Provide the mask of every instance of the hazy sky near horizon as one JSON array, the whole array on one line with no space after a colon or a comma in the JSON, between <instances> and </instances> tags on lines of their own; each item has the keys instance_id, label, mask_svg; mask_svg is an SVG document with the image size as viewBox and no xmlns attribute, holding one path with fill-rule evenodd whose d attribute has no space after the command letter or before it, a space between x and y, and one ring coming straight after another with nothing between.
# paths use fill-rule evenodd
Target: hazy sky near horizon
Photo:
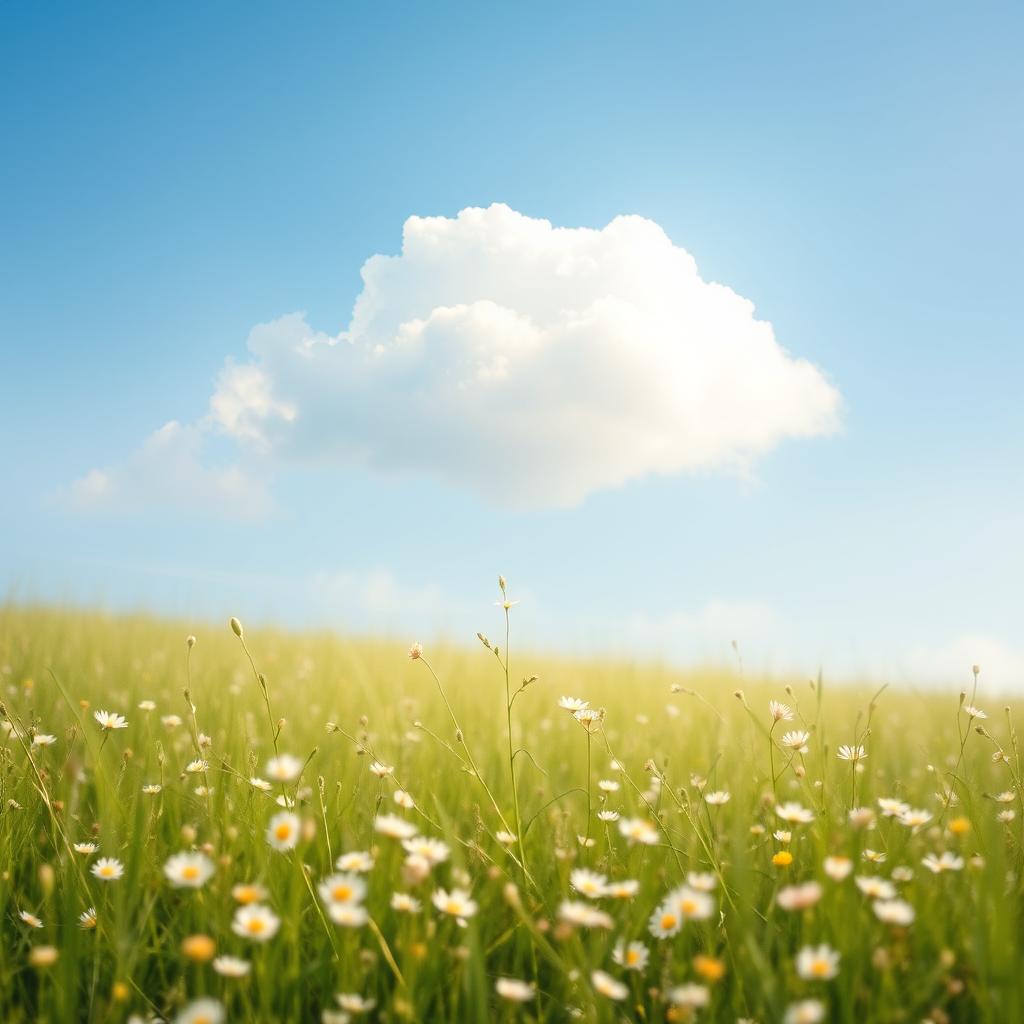
<instances>
[{"instance_id":1,"label":"hazy sky near horizon","mask_svg":"<svg viewBox=\"0 0 1024 1024\"><path fill-rule=\"evenodd\" d=\"M1018 58L1024 13L1018 4L785 5L619 4L224 5L7 5L0 15L0 116L4 141L0 401L0 585L13 600L55 600L391 633L408 640L496 630L496 573L509 577L520 645L726 659L736 639L748 665L962 684L976 661L993 688L1023 685L1024 346L1021 319L1024 68Z\"/></svg>"}]
</instances>

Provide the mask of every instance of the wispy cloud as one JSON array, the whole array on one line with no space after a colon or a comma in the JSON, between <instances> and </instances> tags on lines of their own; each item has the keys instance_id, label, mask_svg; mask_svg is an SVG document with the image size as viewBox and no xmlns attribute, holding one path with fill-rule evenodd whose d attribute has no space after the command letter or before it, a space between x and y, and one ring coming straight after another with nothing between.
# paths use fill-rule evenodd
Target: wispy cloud
<instances>
[{"instance_id":1,"label":"wispy cloud","mask_svg":"<svg viewBox=\"0 0 1024 1024\"><path fill-rule=\"evenodd\" d=\"M57 495L58 500L75 511L129 516L149 507L176 513L193 512L235 519L253 519L263 517L271 508L271 500L261 475L244 471L238 461L215 463L210 460L204 424L184 425L172 420L153 433L122 463L91 470Z\"/></svg>"}]
</instances>

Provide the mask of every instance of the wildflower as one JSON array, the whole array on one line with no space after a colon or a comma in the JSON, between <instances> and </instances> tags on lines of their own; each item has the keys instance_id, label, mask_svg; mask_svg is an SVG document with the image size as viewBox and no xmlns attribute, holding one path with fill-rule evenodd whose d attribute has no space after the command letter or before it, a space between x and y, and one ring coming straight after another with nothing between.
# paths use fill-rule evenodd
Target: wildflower
<instances>
[{"instance_id":1,"label":"wildflower","mask_svg":"<svg viewBox=\"0 0 1024 1024\"><path fill-rule=\"evenodd\" d=\"M663 906L672 905L686 920L703 920L708 918L714 913L714 901L705 893L683 885L666 896Z\"/></svg>"},{"instance_id":2,"label":"wildflower","mask_svg":"<svg viewBox=\"0 0 1024 1024\"><path fill-rule=\"evenodd\" d=\"M693 962L696 973L709 982L715 982L719 980L724 976L726 969L724 961L715 957L699 954L694 958Z\"/></svg>"},{"instance_id":3,"label":"wildflower","mask_svg":"<svg viewBox=\"0 0 1024 1024\"><path fill-rule=\"evenodd\" d=\"M336 999L340 1007L346 1011L357 1015L370 1012L376 1005L376 1000L371 998L365 998L358 994L352 993L340 993L336 995Z\"/></svg>"},{"instance_id":4,"label":"wildflower","mask_svg":"<svg viewBox=\"0 0 1024 1024\"><path fill-rule=\"evenodd\" d=\"M560 904L557 917L569 924L590 928L602 928L609 929L613 927L613 919L606 913L589 904L577 901L564 901Z\"/></svg>"},{"instance_id":5,"label":"wildflower","mask_svg":"<svg viewBox=\"0 0 1024 1024\"><path fill-rule=\"evenodd\" d=\"M416 827L401 818L394 815L387 814L377 816L374 823L374 827L377 832L396 839L409 839L416 835Z\"/></svg>"},{"instance_id":6,"label":"wildflower","mask_svg":"<svg viewBox=\"0 0 1024 1024\"><path fill-rule=\"evenodd\" d=\"M598 812L597 816L599 820L606 823L610 823L619 820L621 814L617 811L611 810L603 810Z\"/></svg>"},{"instance_id":7,"label":"wildflower","mask_svg":"<svg viewBox=\"0 0 1024 1024\"><path fill-rule=\"evenodd\" d=\"M535 988L531 982L505 977L499 977L495 983L496 992L503 998L513 1002L527 1002L533 999L535 995Z\"/></svg>"},{"instance_id":8,"label":"wildflower","mask_svg":"<svg viewBox=\"0 0 1024 1024\"><path fill-rule=\"evenodd\" d=\"M972 705L964 705L963 710L970 720L976 719L983 720L988 718L987 713L980 709Z\"/></svg>"},{"instance_id":9,"label":"wildflower","mask_svg":"<svg viewBox=\"0 0 1024 1024\"><path fill-rule=\"evenodd\" d=\"M792 730L783 734L781 742L783 746L801 753L807 753L808 749L807 744L810 738L810 733L804 730Z\"/></svg>"},{"instance_id":10,"label":"wildflower","mask_svg":"<svg viewBox=\"0 0 1024 1024\"><path fill-rule=\"evenodd\" d=\"M620 833L631 843L638 842L645 845L654 845L658 839L658 834L654 825L643 819L620 819L619 824Z\"/></svg>"},{"instance_id":11,"label":"wildflower","mask_svg":"<svg viewBox=\"0 0 1024 1024\"><path fill-rule=\"evenodd\" d=\"M495 833L495 837L498 842L504 845L509 846L517 841L517 836L513 833L503 830L499 830Z\"/></svg>"},{"instance_id":12,"label":"wildflower","mask_svg":"<svg viewBox=\"0 0 1024 1024\"><path fill-rule=\"evenodd\" d=\"M205 963L213 958L216 948L216 944L213 938L204 934L195 934L185 938L182 943L182 951L186 958L198 963Z\"/></svg>"},{"instance_id":13,"label":"wildflower","mask_svg":"<svg viewBox=\"0 0 1024 1024\"><path fill-rule=\"evenodd\" d=\"M1001 823L1007 824L1015 819L1016 813L1014 809L1005 809L997 813L997 820Z\"/></svg>"},{"instance_id":14,"label":"wildflower","mask_svg":"<svg viewBox=\"0 0 1024 1024\"><path fill-rule=\"evenodd\" d=\"M161 717L161 722L166 728L171 729L179 727L182 723L182 718L176 714L171 714Z\"/></svg>"},{"instance_id":15,"label":"wildflower","mask_svg":"<svg viewBox=\"0 0 1024 1024\"><path fill-rule=\"evenodd\" d=\"M215 869L212 861L202 853L194 853L187 852L174 855L164 864L164 873L173 887L201 888L213 874Z\"/></svg>"},{"instance_id":16,"label":"wildflower","mask_svg":"<svg viewBox=\"0 0 1024 1024\"><path fill-rule=\"evenodd\" d=\"M175 1019L175 1024L222 1024L225 1015L223 1005L215 999L205 998L191 1003L178 1014Z\"/></svg>"},{"instance_id":17,"label":"wildflower","mask_svg":"<svg viewBox=\"0 0 1024 1024\"><path fill-rule=\"evenodd\" d=\"M54 965L59 957L59 951L56 947L49 945L34 946L30 951L28 957L28 961L31 966L37 968L47 968Z\"/></svg>"},{"instance_id":18,"label":"wildflower","mask_svg":"<svg viewBox=\"0 0 1024 1024\"><path fill-rule=\"evenodd\" d=\"M250 777L249 783L252 787L262 792L269 792L273 789L271 783L259 777Z\"/></svg>"},{"instance_id":19,"label":"wildflower","mask_svg":"<svg viewBox=\"0 0 1024 1024\"><path fill-rule=\"evenodd\" d=\"M921 827L929 822L933 818L932 813L924 809L916 809L908 808L900 814L898 818L899 822L905 826L916 829Z\"/></svg>"},{"instance_id":20,"label":"wildflower","mask_svg":"<svg viewBox=\"0 0 1024 1024\"><path fill-rule=\"evenodd\" d=\"M964 863L964 859L950 852L946 851L937 856L933 854L929 854L923 858L922 864L935 874L942 873L948 871L957 871L962 870Z\"/></svg>"},{"instance_id":21,"label":"wildflower","mask_svg":"<svg viewBox=\"0 0 1024 1024\"><path fill-rule=\"evenodd\" d=\"M421 643L416 642L408 649L408 657L412 660L417 660L421 658L423 654L423 647Z\"/></svg>"},{"instance_id":22,"label":"wildflower","mask_svg":"<svg viewBox=\"0 0 1024 1024\"><path fill-rule=\"evenodd\" d=\"M364 907L357 903L332 903L327 906L328 914L336 924L346 927L361 927L368 921L369 917L368 913Z\"/></svg>"},{"instance_id":23,"label":"wildflower","mask_svg":"<svg viewBox=\"0 0 1024 1024\"><path fill-rule=\"evenodd\" d=\"M302 771L303 762L295 756L288 754L281 754L269 759L265 766L265 770L270 779L279 782L287 782L294 781Z\"/></svg>"},{"instance_id":24,"label":"wildflower","mask_svg":"<svg viewBox=\"0 0 1024 1024\"><path fill-rule=\"evenodd\" d=\"M21 920L31 928L39 929L43 929L43 921L35 915L25 910L20 910L18 915Z\"/></svg>"},{"instance_id":25,"label":"wildflower","mask_svg":"<svg viewBox=\"0 0 1024 1024\"><path fill-rule=\"evenodd\" d=\"M839 745L837 752L837 756L839 759L856 763L857 762L866 759L867 755L863 745Z\"/></svg>"},{"instance_id":26,"label":"wildflower","mask_svg":"<svg viewBox=\"0 0 1024 1024\"><path fill-rule=\"evenodd\" d=\"M693 983L687 983L671 989L667 994L667 998L670 1003L676 1006L697 1008L707 1006L710 999L710 990L705 986Z\"/></svg>"},{"instance_id":27,"label":"wildflower","mask_svg":"<svg viewBox=\"0 0 1024 1024\"><path fill-rule=\"evenodd\" d=\"M803 910L813 906L822 898L822 888L819 883L811 881L802 884L783 887L776 895L776 902L783 909L789 911Z\"/></svg>"},{"instance_id":28,"label":"wildflower","mask_svg":"<svg viewBox=\"0 0 1024 1024\"><path fill-rule=\"evenodd\" d=\"M368 852L354 851L339 856L336 861L337 869L344 872L356 872L365 873L371 871L374 865L374 859Z\"/></svg>"},{"instance_id":29,"label":"wildflower","mask_svg":"<svg viewBox=\"0 0 1024 1024\"><path fill-rule=\"evenodd\" d=\"M579 711L589 708L589 702L578 698L563 696L559 700L558 704L560 708L564 709L574 714Z\"/></svg>"},{"instance_id":30,"label":"wildflower","mask_svg":"<svg viewBox=\"0 0 1024 1024\"><path fill-rule=\"evenodd\" d=\"M321 896L325 903L332 904L359 904L366 896L366 884L360 875L343 873L331 875L321 881L318 887Z\"/></svg>"},{"instance_id":31,"label":"wildflower","mask_svg":"<svg viewBox=\"0 0 1024 1024\"><path fill-rule=\"evenodd\" d=\"M994 795L993 799L999 803L1009 803L1014 801L1017 795L1012 791L1004 791Z\"/></svg>"},{"instance_id":32,"label":"wildflower","mask_svg":"<svg viewBox=\"0 0 1024 1024\"><path fill-rule=\"evenodd\" d=\"M648 922L648 929L651 935L659 939L671 937L677 934L682 927L683 919L681 913L676 909L664 903L652 913Z\"/></svg>"},{"instance_id":33,"label":"wildflower","mask_svg":"<svg viewBox=\"0 0 1024 1024\"><path fill-rule=\"evenodd\" d=\"M432 865L437 865L447 860L450 854L450 848L444 842L430 837L416 836L402 840L402 846L410 854L421 856Z\"/></svg>"},{"instance_id":34,"label":"wildflower","mask_svg":"<svg viewBox=\"0 0 1024 1024\"><path fill-rule=\"evenodd\" d=\"M772 862L775 866L782 867L787 867L791 865L793 861L793 856L788 850L782 850L775 853L772 858Z\"/></svg>"},{"instance_id":35,"label":"wildflower","mask_svg":"<svg viewBox=\"0 0 1024 1024\"><path fill-rule=\"evenodd\" d=\"M914 875L913 870L908 867L902 866L897 866L892 869L891 876L894 882L908 882L912 880Z\"/></svg>"},{"instance_id":36,"label":"wildflower","mask_svg":"<svg viewBox=\"0 0 1024 1024\"><path fill-rule=\"evenodd\" d=\"M205 760L197 759L190 762L185 769L186 773L195 774L205 772L209 770L209 764Z\"/></svg>"},{"instance_id":37,"label":"wildflower","mask_svg":"<svg viewBox=\"0 0 1024 1024\"><path fill-rule=\"evenodd\" d=\"M232 930L236 934L254 941L262 942L271 939L276 933L280 924L280 920L269 907L261 904L246 904L237 909L232 922Z\"/></svg>"},{"instance_id":38,"label":"wildflower","mask_svg":"<svg viewBox=\"0 0 1024 1024\"><path fill-rule=\"evenodd\" d=\"M721 806L730 800L730 793L726 791L712 791L705 794L704 797L706 803L713 806Z\"/></svg>"},{"instance_id":39,"label":"wildflower","mask_svg":"<svg viewBox=\"0 0 1024 1024\"><path fill-rule=\"evenodd\" d=\"M377 778L384 778L393 774L394 770L393 766L386 765L378 761L373 761L368 768Z\"/></svg>"},{"instance_id":40,"label":"wildflower","mask_svg":"<svg viewBox=\"0 0 1024 1024\"><path fill-rule=\"evenodd\" d=\"M97 924L97 913L95 907L90 907L80 914L78 920L79 927L85 930L90 930L96 928Z\"/></svg>"},{"instance_id":41,"label":"wildflower","mask_svg":"<svg viewBox=\"0 0 1024 1024\"><path fill-rule=\"evenodd\" d=\"M212 965L214 971L222 976L230 978L240 978L249 974L251 970L251 963L243 958L227 955L222 955L214 959Z\"/></svg>"},{"instance_id":42,"label":"wildflower","mask_svg":"<svg viewBox=\"0 0 1024 1024\"><path fill-rule=\"evenodd\" d=\"M46 746L54 744L56 741L56 736L48 734L37 733L32 738L32 746Z\"/></svg>"},{"instance_id":43,"label":"wildflower","mask_svg":"<svg viewBox=\"0 0 1024 1024\"><path fill-rule=\"evenodd\" d=\"M807 999L789 1005L786 1009L784 1017L784 1024L821 1024L825 1019L826 1010L825 1006L821 1001L814 999Z\"/></svg>"},{"instance_id":44,"label":"wildflower","mask_svg":"<svg viewBox=\"0 0 1024 1024\"><path fill-rule=\"evenodd\" d=\"M409 854L405 859L402 866L403 876L407 884L414 885L423 881L429 876L431 869L431 863L425 858L417 854Z\"/></svg>"},{"instance_id":45,"label":"wildflower","mask_svg":"<svg viewBox=\"0 0 1024 1024\"><path fill-rule=\"evenodd\" d=\"M606 885L604 895L614 899L620 899L624 900L633 898L639 892L639 882L635 880L621 880L610 882Z\"/></svg>"},{"instance_id":46,"label":"wildflower","mask_svg":"<svg viewBox=\"0 0 1024 1024\"><path fill-rule=\"evenodd\" d=\"M625 969L640 972L645 971L649 958L649 951L647 946L638 941L631 941L626 945L620 940L613 949L612 957L614 962Z\"/></svg>"},{"instance_id":47,"label":"wildflower","mask_svg":"<svg viewBox=\"0 0 1024 1024\"><path fill-rule=\"evenodd\" d=\"M139 709L148 712L155 710L157 705L153 700L143 700L137 705Z\"/></svg>"},{"instance_id":48,"label":"wildflower","mask_svg":"<svg viewBox=\"0 0 1024 1024\"><path fill-rule=\"evenodd\" d=\"M873 827L875 819L873 810L869 807L855 807L848 810L848 819L852 827L857 828L868 828Z\"/></svg>"},{"instance_id":49,"label":"wildflower","mask_svg":"<svg viewBox=\"0 0 1024 1024\"><path fill-rule=\"evenodd\" d=\"M871 848L865 848L862 852L862 858L867 861L874 863L883 863L887 858L887 854L881 851L877 851Z\"/></svg>"},{"instance_id":50,"label":"wildflower","mask_svg":"<svg viewBox=\"0 0 1024 1024\"><path fill-rule=\"evenodd\" d=\"M603 971L595 969L591 974L591 981L596 991L610 999L618 1001L625 999L629 992L628 987Z\"/></svg>"},{"instance_id":51,"label":"wildflower","mask_svg":"<svg viewBox=\"0 0 1024 1024\"><path fill-rule=\"evenodd\" d=\"M900 818L911 810L909 804L903 802L893 798L878 798L877 802L884 816Z\"/></svg>"},{"instance_id":52,"label":"wildflower","mask_svg":"<svg viewBox=\"0 0 1024 1024\"><path fill-rule=\"evenodd\" d=\"M854 883L864 895L876 900L892 900L896 895L895 887L887 879L876 877L865 877L857 876Z\"/></svg>"},{"instance_id":53,"label":"wildflower","mask_svg":"<svg viewBox=\"0 0 1024 1024\"><path fill-rule=\"evenodd\" d=\"M783 703L773 700L769 701L769 713L771 718L776 722L785 720L789 721L793 719L793 713L790 707Z\"/></svg>"},{"instance_id":54,"label":"wildflower","mask_svg":"<svg viewBox=\"0 0 1024 1024\"><path fill-rule=\"evenodd\" d=\"M876 901L871 905L878 919L886 923L904 926L908 926L914 921L915 913L913 906L904 900L898 899Z\"/></svg>"},{"instance_id":55,"label":"wildflower","mask_svg":"<svg viewBox=\"0 0 1024 1024\"><path fill-rule=\"evenodd\" d=\"M122 715L104 710L97 710L93 716L103 730L116 730L126 728L128 724L126 719Z\"/></svg>"},{"instance_id":56,"label":"wildflower","mask_svg":"<svg viewBox=\"0 0 1024 1024\"><path fill-rule=\"evenodd\" d=\"M958 817L950 820L948 825L949 831L955 835L963 835L970 831L971 827L971 823L969 819L965 817Z\"/></svg>"},{"instance_id":57,"label":"wildflower","mask_svg":"<svg viewBox=\"0 0 1024 1024\"><path fill-rule=\"evenodd\" d=\"M145 795L154 795L159 794L162 790L162 786L159 784L146 784L142 786L142 793Z\"/></svg>"},{"instance_id":58,"label":"wildflower","mask_svg":"<svg viewBox=\"0 0 1024 1024\"><path fill-rule=\"evenodd\" d=\"M443 889L436 890L432 896L432 901L435 907L443 913L459 918L467 918L476 914L478 906L463 889L453 888L450 892Z\"/></svg>"},{"instance_id":59,"label":"wildflower","mask_svg":"<svg viewBox=\"0 0 1024 1024\"><path fill-rule=\"evenodd\" d=\"M796 960L796 969L800 977L806 980L827 980L835 977L838 973L840 954L825 943L816 947L804 947L798 952Z\"/></svg>"},{"instance_id":60,"label":"wildflower","mask_svg":"<svg viewBox=\"0 0 1024 1024\"><path fill-rule=\"evenodd\" d=\"M233 886L231 892L232 897L240 904L244 905L262 902L268 898L268 891L262 886L255 883L240 883Z\"/></svg>"},{"instance_id":61,"label":"wildflower","mask_svg":"<svg viewBox=\"0 0 1024 1024\"><path fill-rule=\"evenodd\" d=\"M825 858L824 863L824 870L827 875L835 881L840 881L849 876L853 869L853 863L850 858L843 856L830 856Z\"/></svg>"},{"instance_id":62,"label":"wildflower","mask_svg":"<svg viewBox=\"0 0 1024 1024\"><path fill-rule=\"evenodd\" d=\"M793 823L806 824L814 820L814 813L797 802L788 802L782 804L776 808L776 813L782 820Z\"/></svg>"},{"instance_id":63,"label":"wildflower","mask_svg":"<svg viewBox=\"0 0 1024 1024\"><path fill-rule=\"evenodd\" d=\"M91 870L93 875L101 880L108 881L116 880L122 877L124 870L123 864L118 859L114 858L104 857L96 861L93 865Z\"/></svg>"},{"instance_id":64,"label":"wildflower","mask_svg":"<svg viewBox=\"0 0 1024 1024\"><path fill-rule=\"evenodd\" d=\"M285 851L293 849L297 846L300 832L300 821L297 815L289 811L282 811L272 817L269 823L266 834L267 842L275 849L279 851Z\"/></svg>"},{"instance_id":65,"label":"wildflower","mask_svg":"<svg viewBox=\"0 0 1024 1024\"><path fill-rule=\"evenodd\" d=\"M76 852L85 855L90 855L98 851L98 844L90 842L83 842L81 843L75 843L73 847Z\"/></svg>"},{"instance_id":66,"label":"wildflower","mask_svg":"<svg viewBox=\"0 0 1024 1024\"><path fill-rule=\"evenodd\" d=\"M575 712L573 716L588 732L594 732L604 716L603 711L587 708Z\"/></svg>"},{"instance_id":67,"label":"wildflower","mask_svg":"<svg viewBox=\"0 0 1024 1024\"><path fill-rule=\"evenodd\" d=\"M396 789L391 796L396 804L404 809L410 810L415 807L415 802L412 796L404 790Z\"/></svg>"},{"instance_id":68,"label":"wildflower","mask_svg":"<svg viewBox=\"0 0 1024 1024\"><path fill-rule=\"evenodd\" d=\"M391 908L400 913L418 913L421 908L421 904L419 900L409 894L398 892L394 892L390 899L390 904Z\"/></svg>"},{"instance_id":69,"label":"wildflower","mask_svg":"<svg viewBox=\"0 0 1024 1024\"><path fill-rule=\"evenodd\" d=\"M607 878L603 875L584 869L578 869L571 872L570 883L575 890L583 895L593 899L605 895Z\"/></svg>"},{"instance_id":70,"label":"wildflower","mask_svg":"<svg viewBox=\"0 0 1024 1024\"><path fill-rule=\"evenodd\" d=\"M789 844L792 839L792 832L788 830L777 830L773 833L773 837L779 842L783 844Z\"/></svg>"}]
</instances>

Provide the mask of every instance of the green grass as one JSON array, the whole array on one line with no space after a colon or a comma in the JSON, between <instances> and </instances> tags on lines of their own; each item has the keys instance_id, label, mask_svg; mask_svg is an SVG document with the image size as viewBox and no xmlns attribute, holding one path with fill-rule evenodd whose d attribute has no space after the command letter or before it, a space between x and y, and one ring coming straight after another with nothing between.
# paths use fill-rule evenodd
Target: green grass
<instances>
[{"instance_id":1,"label":"green grass","mask_svg":"<svg viewBox=\"0 0 1024 1024\"><path fill-rule=\"evenodd\" d=\"M364 1018L394 1021L621 1020L783 1021L788 1006L801 999L820 999L830 1022L990 1021L999 1024L1024 1019L1020 962L1021 859L1020 768L1009 711L981 682L976 701L990 716L970 726L954 684L945 693L882 692L872 708L873 689L608 662L529 657L529 637L516 637L514 607L506 692L504 622L491 638L502 648L429 649L412 661L401 644L249 629L244 636L270 707L242 645L228 627L35 609L0 610L0 692L9 729L0 739L0 1016L5 1022L173 1019L200 996L218 999L230 1021L316 1021L340 1011L334 995L353 992L377 1002ZM316 888L341 852L373 851L364 926L342 928L331 921ZM650 913L694 871L717 875L713 914L660 941L647 932ZM851 877L835 882L822 869L828 854L854 858L854 876L914 875L894 885L917 913L909 928L882 923ZM450 845L451 856L417 884L405 879L400 842L373 831L379 814L396 814ZM262 883L281 930L260 944L233 933L233 885ZM640 883L635 898L586 900L571 890L569 874L580 867ZM171 854L205 849L217 870L200 889L172 888L162 870ZM248 977L227 978L182 953L182 940L197 933L211 936L218 952L251 960ZM290 853L271 849L265 835L280 793L295 801L304 836ZM837 977L804 981L794 969L798 950L824 942L842 954ZM265 772L276 745L305 763L301 778L263 793L247 781ZM195 632L190 687L212 794L196 795L205 775L184 773L196 755L187 700L186 635ZM462 885L479 907L463 926L433 906L431 893ZM785 911L774 902L780 886L820 881L823 898L809 910ZM558 917L566 899L585 901L610 915L613 927L580 928ZM896 797L933 815L915 830L879 813L878 797ZM657 843L630 845L601 809L653 823ZM642 975L614 964L611 950L619 940L645 942L651 958ZM797 801L816 815L781 842L775 802ZM606 713L592 734L557 703L561 695L581 697ZM708 1006L694 1010L670 1004L667 993L689 981L708 987ZM499 976L534 982L537 998L518 1005L496 995ZM921 859L946 849L964 858L963 870L932 874ZM591 972L602 969L628 987L620 1002L595 991ZM100 855L119 858L125 875L105 883L89 872ZM812 733L802 759L780 745L782 733L800 727ZM125 714L129 727L104 734L92 714L100 708ZM857 741L869 754L857 776L836 748ZM858 829L847 820L851 804L876 809L875 825ZM421 900L419 913L396 913L389 899L398 890ZM769 699L789 703L796 720L771 726ZM701 790L728 790L729 802L709 807ZM392 797L399 787L415 798L416 810L402 809ZM93 905L98 927L78 928L79 915ZM33 732L55 734L53 745L30 747ZM937 795L952 786L959 802L946 810ZM59 951L54 964L35 964L46 945ZM92 857L73 852L72 843L96 842ZM372 774L374 759L395 768L388 778ZM793 864L776 867L771 857L788 848ZM865 862L864 849L886 853L884 863ZM41 930L22 922L19 910L39 916ZM523 835L509 844L495 838L502 829Z\"/></svg>"}]
</instances>

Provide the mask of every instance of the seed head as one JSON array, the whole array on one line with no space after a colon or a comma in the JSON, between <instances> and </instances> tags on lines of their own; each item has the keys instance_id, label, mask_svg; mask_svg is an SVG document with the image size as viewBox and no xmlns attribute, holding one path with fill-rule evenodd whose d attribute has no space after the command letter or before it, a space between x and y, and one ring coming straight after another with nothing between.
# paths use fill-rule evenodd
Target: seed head
<instances>
[{"instance_id":1,"label":"seed head","mask_svg":"<svg viewBox=\"0 0 1024 1024\"><path fill-rule=\"evenodd\" d=\"M230 620L230 626L235 635L240 639L243 637L243 630L242 625L238 618L232 617Z\"/></svg>"}]
</instances>

